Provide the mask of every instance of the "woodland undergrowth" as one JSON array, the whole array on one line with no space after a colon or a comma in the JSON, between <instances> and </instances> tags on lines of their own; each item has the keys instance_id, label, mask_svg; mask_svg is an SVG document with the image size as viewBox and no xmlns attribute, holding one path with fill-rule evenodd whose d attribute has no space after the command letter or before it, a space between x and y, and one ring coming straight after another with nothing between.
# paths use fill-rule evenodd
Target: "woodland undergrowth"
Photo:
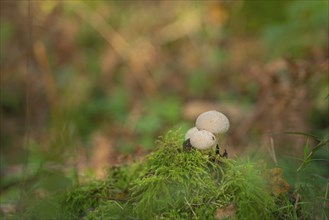
<instances>
[{"instance_id":1,"label":"woodland undergrowth","mask_svg":"<svg viewBox=\"0 0 329 220\"><path fill-rule=\"evenodd\" d=\"M204 152L193 149L189 151L182 150L182 134L178 131L170 131L164 137L160 137L156 142L156 149L143 160L133 163L109 168L106 179L88 181L77 183L63 194L54 196L52 202L52 218L59 219L187 219L303 219L303 206L299 205L300 201L297 200L292 187L283 179L282 170L278 167L269 168L265 160L253 161L243 158L228 159L215 154L215 152ZM28 209L24 216L33 219L43 219L35 209Z\"/></svg>"}]
</instances>

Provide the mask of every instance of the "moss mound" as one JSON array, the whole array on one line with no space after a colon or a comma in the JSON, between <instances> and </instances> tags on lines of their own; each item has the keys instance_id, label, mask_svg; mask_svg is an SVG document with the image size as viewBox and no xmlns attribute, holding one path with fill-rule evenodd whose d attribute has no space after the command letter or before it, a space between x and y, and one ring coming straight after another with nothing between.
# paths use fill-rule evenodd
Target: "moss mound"
<instances>
[{"instance_id":1,"label":"moss mound","mask_svg":"<svg viewBox=\"0 0 329 220\"><path fill-rule=\"evenodd\" d=\"M276 219L293 217L292 209L282 208L292 206L286 195L287 186L283 184L285 180L281 180L281 190L275 189L271 175L272 171L266 168L263 163L253 163L249 161L225 159L215 155L209 155L216 160L210 160L208 155L196 150L184 152L181 146L182 136L177 132L169 132L165 137L161 137L156 143L157 149L147 157L145 161L127 166L111 168L107 180L89 182L75 187L66 194L61 204L66 216L71 219L208 219Z\"/></svg>"},{"instance_id":2,"label":"moss mound","mask_svg":"<svg viewBox=\"0 0 329 220\"><path fill-rule=\"evenodd\" d=\"M194 209L200 208L206 204L210 203L214 193L218 185L219 178L214 178L216 173L220 173L213 171L218 168L209 161L207 156L203 155L200 151L193 150L189 152L183 152L181 145L178 140L182 140L173 135L169 135L165 138L161 138L157 142L158 150L151 154L147 159L143 165L143 169L139 176L132 184L131 193L131 201L134 206L136 215L141 218L156 217L169 217L173 211L179 213L188 212L197 216Z\"/></svg>"}]
</instances>

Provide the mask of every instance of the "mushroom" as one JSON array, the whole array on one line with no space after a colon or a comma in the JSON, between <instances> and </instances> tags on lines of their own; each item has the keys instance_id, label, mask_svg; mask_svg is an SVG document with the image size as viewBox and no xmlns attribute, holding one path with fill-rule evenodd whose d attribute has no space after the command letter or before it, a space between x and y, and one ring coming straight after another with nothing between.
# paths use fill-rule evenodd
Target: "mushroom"
<instances>
[{"instance_id":1,"label":"mushroom","mask_svg":"<svg viewBox=\"0 0 329 220\"><path fill-rule=\"evenodd\" d=\"M210 132L216 135L216 136L223 133L227 132L229 128L229 120L223 113L213 110L202 113L198 116L196 120L196 128L201 130L205 130Z\"/></svg>"},{"instance_id":2,"label":"mushroom","mask_svg":"<svg viewBox=\"0 0 329 220\"><path fill-rule=\"evenodd\" d=\"M190 139L188 138L192 138L190 137L196 132L200 130L195 127L194 127L192 128L191 128L186 132L185 136L185 140Z\"/></svg>"},{"instance_id":3,"label":"mushroom","mask_svg":"<svg viewBox=\"0 0 329 220\"><path fill-rule=\"evenodd\" d=\"M205 130L200 130L194 132L189 139L189 141L192 147L193 147L200 150L204 150L209 149L215 146L217 143L216 137L210 132Z\"/></svg>"}]
</instances>

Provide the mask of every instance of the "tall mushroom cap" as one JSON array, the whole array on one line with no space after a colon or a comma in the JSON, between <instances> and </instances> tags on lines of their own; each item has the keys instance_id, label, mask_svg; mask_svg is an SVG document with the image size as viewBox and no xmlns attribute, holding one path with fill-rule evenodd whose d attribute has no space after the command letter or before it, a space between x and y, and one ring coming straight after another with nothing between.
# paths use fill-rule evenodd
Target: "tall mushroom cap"
<instances>
[{"instance_id":1,"label":"tall mushroom cap","mask_svg":"<svg viewBox=\"0 0 329 220\"><path fill-rule=\"evenodd\" d=\"M204 150L209 149L215 146L217 142L216 137L210 132L205 130L202 130L194 132L190 138L190 142L193 147L198 149L200 150Z\"/></svg>"},{"instance_id":2,"label":"tall mushroom cap","mask_svg":"<svg viewBox=\"0 0 329 220\"><path fill-rule=\"evenodd\" d=\"M190 128L186 133L185 136L185 140L190 139L188 138L192 138L191 137L195 132L199 131L196 127L192 127L194 128Z\"/></svg>"},{"instance_id":3,"label":"tall mushroom cap","mask_svg":"<svg viewBox=\"0 0 329 220\"><path fill-rule=\"evenodd\" d=\"M213 110L202 113L198 116L196 120L196 127L201 130L206 130L214 134L221 134L227 132L229 128L230 124L229 125L229 120L223 113Z\"/></svg>"}]
</instances>

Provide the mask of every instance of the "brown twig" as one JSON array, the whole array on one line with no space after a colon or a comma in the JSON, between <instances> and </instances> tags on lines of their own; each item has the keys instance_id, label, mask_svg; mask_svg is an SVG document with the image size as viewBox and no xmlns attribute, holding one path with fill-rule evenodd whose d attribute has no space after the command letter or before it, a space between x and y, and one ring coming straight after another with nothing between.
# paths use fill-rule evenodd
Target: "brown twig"
<instances>
[{"instance_id":1,"label":"brown twig","mask_svg":"<svg viewBox=\"0 0 329 220\"><path fill-rule=\"evenodd\" d=\"M277 160L276 155L274 144L274 141L272 132L270 132L270 144L268 149L269 153L273 160L275 164L278 164Z\"/></svg>"},{"instance_id":2,"label":"brown twig","mask_svg":"<svg viewBox=\"0 0 329 220\"><path fill-rule=\"evenodd\" d=\"M98 13L94 12L90 12L90 9L82 2L72 2L68 1L70 2L66 2L74 11L78 15L93 27L108 43L115 51L130 67L131 72L136 81L143 90L145 94L153 94L156 90L156 85L146 66L146 63L142 60L141 62L139 58L141 51L137 49L132 47L124 37L102 18ZM149 43L144 45L150 45Z\"/></svg>"}]
</instances>

